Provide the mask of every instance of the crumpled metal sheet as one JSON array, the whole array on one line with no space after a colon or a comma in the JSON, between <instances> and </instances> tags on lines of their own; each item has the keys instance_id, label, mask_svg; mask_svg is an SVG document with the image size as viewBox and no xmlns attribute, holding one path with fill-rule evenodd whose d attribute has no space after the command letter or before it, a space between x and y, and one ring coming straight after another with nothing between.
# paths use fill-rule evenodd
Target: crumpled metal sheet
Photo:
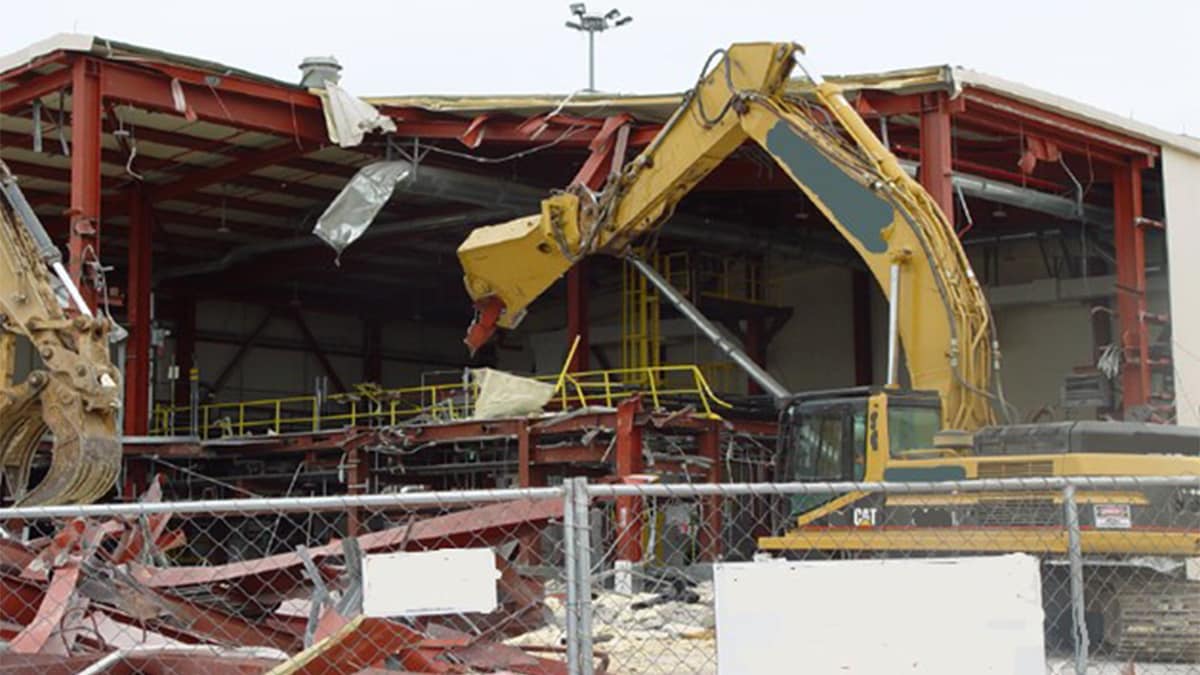
<instances>
[{"instance_id":1,"label":"crumpled metal sheet","mask_svg":"<svg viewBox=\"0 0 1200 675\"><path fill-rule=\"evenodd\" d=\"M472 376L478 385L478 392L474 408L474 418L483 419L524 416L540 412L553 396L555 391L555 385L488 368L472 369Z\"/></svg>"},{"instance_id":2,"label":"crumpled metal sheet","mask_svg":"<svg viewBox=\"0 0 1200 675\"><path fill-rule=\"evenodd\" d=\"M332 247L340 255L352 243L363 235L384 205L389 201L398 183L410 175L413 169L411 163L400 161L380 161L365 166L354 175L317 221L312 233Z\"/></svg>"},{"instance_id":3,"label":"crumpled metal sheet","mask_svg":"<svg viewBox=\"0 0 1200 675\"><path fill-rule=\"evenodd\" d=\"M331 140L343 148L355 147L361 144L365 134L374 131L394 133L397 127L392 119L382 114L371 104L351 94L333 82L328 82L320 95L328 132Z\"/></svg>"}]
</instances>

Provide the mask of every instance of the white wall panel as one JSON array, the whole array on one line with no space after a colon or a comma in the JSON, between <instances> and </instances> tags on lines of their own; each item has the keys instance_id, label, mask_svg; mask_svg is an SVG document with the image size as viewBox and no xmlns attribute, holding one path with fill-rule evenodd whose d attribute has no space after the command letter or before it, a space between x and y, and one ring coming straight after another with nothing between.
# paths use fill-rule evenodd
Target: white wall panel
<instances>
[{"instance_id":1,"label":"white wall panel","mask_svg":"<svg viewBox=\"0 0 1200 675\"><path fill-rule=\"evenodd\" d=\"M1200 289L1200 267L1192 256L1200 252L1200 157L1163 147L1162 161L1171 293L1171 311L1177 412L1179 424L1192 425L1200 424L1200 310L1194 294Z\"/></svg>"}]
</instances>

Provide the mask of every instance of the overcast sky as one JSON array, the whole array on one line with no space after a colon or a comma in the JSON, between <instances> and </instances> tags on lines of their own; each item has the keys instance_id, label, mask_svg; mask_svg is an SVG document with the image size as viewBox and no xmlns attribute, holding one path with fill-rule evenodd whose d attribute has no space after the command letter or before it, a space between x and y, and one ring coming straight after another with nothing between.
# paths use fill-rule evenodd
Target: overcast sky
<instances>
[{"instance_id":1,"label":"overcast sky","mask_svg":"<svg viewBox=\"0 0 1200 675\"><path fill-rule=\"evenodd\" d=\"M615 4L587 3L592 11L616 7L635 18L632 23L597 37L597 85L601 90L640 93L676 91L689 87L710 50L734 41L794 40L807 46L815 65L829 74L947 63L965 66L1050 91L1170 130L1200 137L1200 52L1196 47L1200 16L1200 0L994 0L915 0L880 2L861 0L736 0L732 2L615 0ZM557 0L460 1L456 0L322 2L251 0L209 0L183 3L158 0L59 0L7 15L0 38L0 52L8 53L56 32L78 31L217 61L287 80L298 79L296 65L303 56L333 53L346 68L343 83L356 94L475 93L566 93L586 85L586 36L565 28L569 2Z\"/></svg>"}]
</instances>

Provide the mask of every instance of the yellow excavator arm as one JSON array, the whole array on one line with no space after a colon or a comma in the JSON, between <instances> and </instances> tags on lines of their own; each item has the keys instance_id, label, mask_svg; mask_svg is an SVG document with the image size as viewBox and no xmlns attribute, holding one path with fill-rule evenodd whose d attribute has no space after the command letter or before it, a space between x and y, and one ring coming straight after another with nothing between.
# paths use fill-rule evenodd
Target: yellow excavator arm
<instances>
[{"instance_id":1,"label":"yellow excavator arm","mask_svg":"<svg viewBox=\"0 0 1200 675\"><path fill-rule=\"evenodd\" d=\"M62 268L61 257L22 196L11 173L0 162L0 189L6 199L0 199L0 463L8 495L21 505L51 505L95 502L114 486L120 469L121 445L116 426L120 405L121 379L109 356L109 318L92 316ZM41 362L19 385L12 382L16 336L28 338ZM49 430L50 464L39 484L29 487L34 458ZM60 301L60 293L82 310L70 317Z\"/></svg>"},{"instance_id":2,"label":"yellow excavator arm","mask_svg":"<svg viewBox=\"0 0 1200 675\"><path fill-rule=\"evenodd\" d=\"M540 214L474 230L458 249L467 289L480 313L467 338L468 347L478 348L497 327L514 328L529 305L580 258L597 253L624 256L633 240L663 225L677 203L733 151L750 139L767 152L856 251L890 300L898 292L901 308L896 323L912 388L939 391L948 428L973 429L995 422L993 386L998 354L989 307L952 226L925 190L910 177L833 84L806 70L817 109L808 98L786 94L787 80L801 63L803 49L792 43L746 43L715 52L698 83L652 143L595 197L583 189L555 194L544 200Z\"/></svg>"}]
</instances>

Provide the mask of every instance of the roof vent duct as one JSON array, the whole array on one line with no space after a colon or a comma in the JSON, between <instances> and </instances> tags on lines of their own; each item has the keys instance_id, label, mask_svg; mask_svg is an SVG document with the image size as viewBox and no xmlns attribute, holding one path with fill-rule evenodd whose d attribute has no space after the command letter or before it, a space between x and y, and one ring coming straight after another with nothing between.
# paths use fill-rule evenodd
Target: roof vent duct
<instances>
[{"instance_id":1,"label":"roof vent duct","mask_svg":"<svg viewBox=\"0 0 1200 675\"><path fill-rule=\"evenodd\" d=\"M324 89L329 81L335 84L339 83L342 67L336 58L332 56L305 57L299 66L302 73L300 85L306 88L315 89Z\"/></svg>"}]
</instances>

